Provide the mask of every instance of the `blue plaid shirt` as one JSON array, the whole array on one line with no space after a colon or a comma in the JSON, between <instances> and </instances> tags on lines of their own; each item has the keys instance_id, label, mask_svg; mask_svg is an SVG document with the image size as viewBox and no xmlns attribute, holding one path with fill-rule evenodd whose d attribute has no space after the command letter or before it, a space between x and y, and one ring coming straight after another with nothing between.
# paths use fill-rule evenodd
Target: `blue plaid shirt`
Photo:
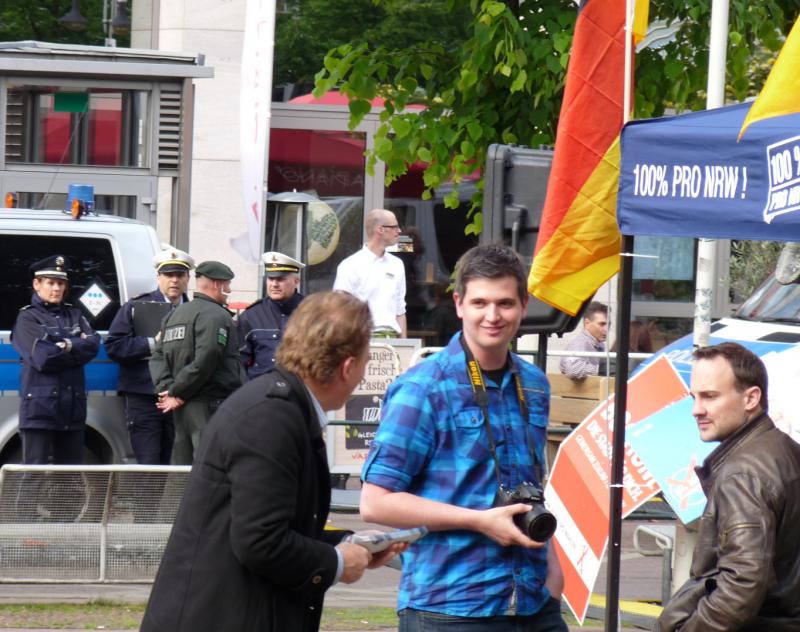
<instances>
[{"instance_id":1,"label":"blue plaid shirt","mask_svg":"<svg viewBox=\"0 0 800 632\"><path fill-rule=\"evenodd\" d=\"M362 472L363 480L394 492L403 491L441 502L479 510L491 507L498 487L482 413L475 401L468 377L463 349L457 333L446 348L403 374L389 387L383 406L381 422ZM550 596L544 585L546 574L546 548L531 550L516 546L502 547L480 533L464 530L434 531L410 547L403 557L403 570L398 599L398 611L406 607L456 616L483 617L515 613L523 616L537 613ZM535 449L542 463L549 409L549 383L538 368L512 354L514 364L518 367L529 410L529 419L523 420L512 373L507 370L499 387L487 378L490 416L504 487L513 489L523 481L537 482L531 449Z\"/></svg>"}]
</instances>

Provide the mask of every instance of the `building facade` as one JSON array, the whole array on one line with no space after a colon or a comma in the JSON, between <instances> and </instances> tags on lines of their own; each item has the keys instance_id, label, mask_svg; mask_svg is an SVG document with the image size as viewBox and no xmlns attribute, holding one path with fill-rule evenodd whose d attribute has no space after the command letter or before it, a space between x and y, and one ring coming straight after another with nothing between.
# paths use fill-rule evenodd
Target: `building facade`
<instances>
[{"instance_id":1,"label":"building facade","mask_svg":"<svg viewBox=\"0 0 800 632\"><path fill-rule=\"evenodd\" d=\"M21 42L0 44L0 111L4 114L0 132L0 192L17 194L19 207L58 209L65 207L69 184L92 184L95 192L95 210L136 219L154 225L163 241L186 248L189 238L193 124L194 80L213 77L213 69L204 65L203 56L115 48Z\"/></svg>"}]
</instances>

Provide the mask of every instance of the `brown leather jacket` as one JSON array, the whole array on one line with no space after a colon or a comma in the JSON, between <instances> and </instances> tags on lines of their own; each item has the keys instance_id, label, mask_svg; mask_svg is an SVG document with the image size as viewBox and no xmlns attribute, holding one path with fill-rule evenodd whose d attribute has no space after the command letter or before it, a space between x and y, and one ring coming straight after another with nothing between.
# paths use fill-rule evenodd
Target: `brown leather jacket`
<instances>
[{"instance_id":1,"label":"brown leather jacket","mask_svg":"<svg viewBox=\"0 0 800 632\"><path fill-rule=\"evenodd\" d=\"M773 632L800 630L800 445L775 427L771 419L765 414L745 425L720 444L696 470L707 498L707 504L700 522L698 542L695 547L689 579L671 599L654 626L656 631L706 632L739 630Z\"/></svg>"}]
</instances>

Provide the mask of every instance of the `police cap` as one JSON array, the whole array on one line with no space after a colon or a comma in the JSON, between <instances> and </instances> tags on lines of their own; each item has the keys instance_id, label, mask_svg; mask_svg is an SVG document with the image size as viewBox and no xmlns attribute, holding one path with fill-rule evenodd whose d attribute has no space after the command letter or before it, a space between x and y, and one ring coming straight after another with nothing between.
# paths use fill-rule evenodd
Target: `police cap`
<instances>
[{"instance_id":1,"label":"police cap","mask_svg":"<svg viewBox=\"0 0 800 632\"><path fill-rule=\"evenodd\" d=\"M217 261L204 261L197 266L195 274L198 276L206 277L215 280L229 281L235 276L232 270L226 265Z\"/></svg>"},{"instance_id":2,"label":"police cap","mask_svg":"<svg viewBox=\"0 0 800 632\"><path fill-rule=\"evenodd\" d=\"M158 274L166 274L178 272L185 272L187 273L195 267L193 258L185 252L176 248L168 247L153 257L154 266Z\"/></svg>"},{"instance_id":3,"label":"police cap","mask_svg":"<svg viewBox=\"0 0 800 632\"><path fill-rule=\"evenodd\" d=\"M267 252L262 255L261 259L265 265L265 273L267 277L277 277L284 276L288 274L298 274L305 264L279 252Z\"/></svg>"},{"instance_id":4,"label":"police cap","mask_svg":"<svg viewBox=\"0 0 800 632\"><path fill-rule=\"evenodd\" d=\"M68 279L69 266L67 257L60 255L53 255L53 256L42 259L32 264L29 268L31 274L35 277L45 277L59 279Z\"/></svg>"}]
</instances>

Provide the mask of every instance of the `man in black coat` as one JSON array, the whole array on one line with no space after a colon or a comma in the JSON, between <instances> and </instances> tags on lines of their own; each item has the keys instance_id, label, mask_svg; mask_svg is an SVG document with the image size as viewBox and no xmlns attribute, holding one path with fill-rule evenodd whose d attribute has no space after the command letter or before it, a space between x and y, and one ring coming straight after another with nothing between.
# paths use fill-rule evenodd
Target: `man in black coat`
<instances>
[{"instance_id":1,"label":"man in black coat","mask_svg":"<svg viewBox=\"0 0 800 632\"><path fill-rule=\"evenodd\" d=\"M108 356L119 365L118 392L124 395L126 419L132 447L138 464L169 465L174 441L174 427L171 413L164 413L157 408L158 400L148 366L148 361L155 347L155 339L158 329L150 331L136 330L134 322L140 323L139 330L149 324L143 319L134 319L134 313L139 314L138 310L161 306L145 305L156 303L175 307L189 301L186 292L189 280L189 273L194 267L194 260L186 253L174 248L166 248L153 258L156 271L157 290L136 296L119 309L110 326L104 345Z\"/></svg>"},{"instance_id":2,"label":"man in black coat","mask_svg":"<svg viewBox=\"0 0 800 632\"><path fill-rule=\"evenodd\" d=\"M358 580L365 569L382 565L403 548L397 545L373 557L363 547L343 540L346 531L324 531L330 504L329 473L322 430L327 420L324 411L341 408L364 375L372 326L368 305L346 293L328 292L307 297L289 321L274 370L244 385L223 403L212 418L202 438L189 481L158 572L141 628L142 632L317 632L326 589L338 581L349 583Z\"/></svg>"},{"instance_id":3,"label":"man in black coat","mask_svg":"<svg viewBox=\"0 0 800 632\"><path fill-rule=\"evenodd\" d=\"M266 252L261 258L265 266L265 284L266 296L248 307L237 319L238 335L242 360L246 370L248 379L252 379L266 372L274 366L277 349L280 343L288 319L303 299L303 295L298 290L300 282L300 270L306 265L279 252Z\"/></svg>"},{"instance_id":4,"label":"man in black coat","mask_svg":"<svg viewBox=\"0 0 800 632\"><path fill-rule=\"evenodd\" d=\"M68 264L65 256L55 255L34 263L31 267L34 293L30 304L20 310L11 335L12 346L19 353L22 364L20 391L19 425L23 447L23 464L47 464L51 458L54 464L80 464L83 460L83 442L87 409L84 366L95 357L99 349L100 340L78 308L64 302L68 289Z\"/></svg>"}]
</instances>

